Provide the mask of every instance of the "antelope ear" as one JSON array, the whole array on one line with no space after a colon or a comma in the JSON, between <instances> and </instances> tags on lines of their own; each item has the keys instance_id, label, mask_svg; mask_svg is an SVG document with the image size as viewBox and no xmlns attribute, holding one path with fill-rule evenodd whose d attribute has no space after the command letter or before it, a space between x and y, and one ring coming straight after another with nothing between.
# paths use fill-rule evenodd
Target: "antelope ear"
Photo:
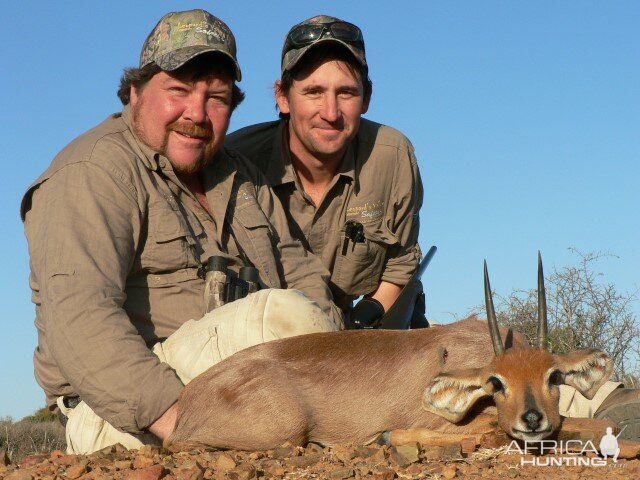
<instances>
[{"instance_id":1,"label":"antelope ear","mask_svg":"<svg viewBox=\"0 0 640 480\"><path fill-rule=\"evenodd\" d=\"M610 357L605 353L599 350L590 349L588 350L578 350L570 352L564 355L555 356L556 363L559 370L563 373L564 379L564 383L573 387L588 399L592 399L599 388L608 380L612 373L613 369L613 363Z\"/></svg>"},{"instance_id":2,"label":"antelope ear","mask_svg":"<svg viewBox=\"0 0 640 480\"><path fill-rule=\"evenodd\" d=\"M482 369L467 369L465 370L457 370L440 374L431 380L424 392L422 398L422 407L426 410L443 417L451 422L455 423L463 419L470 408L481 398L490 395L483 387L486 379Z\"/></svg>"}]
</instances>

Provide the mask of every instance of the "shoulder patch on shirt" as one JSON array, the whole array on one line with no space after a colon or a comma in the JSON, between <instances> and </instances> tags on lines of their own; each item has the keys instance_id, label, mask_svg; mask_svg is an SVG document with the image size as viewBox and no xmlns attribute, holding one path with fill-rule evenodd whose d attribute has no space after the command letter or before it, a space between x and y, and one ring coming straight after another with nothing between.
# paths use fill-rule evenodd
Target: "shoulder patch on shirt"
<instances>
[{"instance_id":1,"label":"shoulder patch on shirt","mask_svg":"<svg viewBox=\"0 0 640 480\"><path fill-rule=\"evenodd\" d=\"M382 217L384 209L384 203L381 199L377 201L371 201L356 205L350 205L347 210L346 216L347 220L357 220L363 223L374 221Z\"/></svg>"},{"instance_id":2,"label":"shoulder patch on shirt","mask_svg":"<svg viewBox=\"0 0 640 480\"><path fill-rule=\"evenodd\" d=\"M239 187L237 192L236 203L236 208L241 208L247 205L252 204L257 204L257 200L254 188L250 184L246 183Z\"/></svg>"}]
</instances>

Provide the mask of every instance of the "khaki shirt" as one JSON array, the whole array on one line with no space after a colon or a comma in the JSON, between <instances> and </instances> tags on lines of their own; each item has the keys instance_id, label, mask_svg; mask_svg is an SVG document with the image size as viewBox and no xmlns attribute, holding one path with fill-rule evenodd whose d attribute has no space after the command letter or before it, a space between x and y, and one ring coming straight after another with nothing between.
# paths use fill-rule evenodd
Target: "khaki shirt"
<instances>
[{"instance_id":1,"label":"khaki shirt","mask_svg":"<svg viewBox=\"0 0 640 480\"><path fill-rule=\"evenodd\" d=\"M253 125L239 130L228 136L225 145L249 158L264 173L287 213L292 234L304 243L306 248L320 257L325 266L331 273L331 287L336 304L347 311L355 297L375 291L382 280L402 286L406 284L418 265L421 254L418 244L419 216L423 195L422 185L413 147L406 137L392 128L362 118L358 134L349 147L334 179L320 205L316 205L304 191L292 166L288 142L288 123L284 120ZM353 242L345 237L345 224L350 220L358 222L364 226L365 242Z\"/></svg>"},{"instance_id":2,"label":"khaki shirt","mask_svg":"<svg viewBox=\"0 0 640 480\"><path fill-rule=\"evenodd\" d=\"M39 338L34 360L37 379L47 394L50 406L59 395L79 395L98 415L117 428L136 434L156 420L177 398L183 386L174 371L152 354L149 347L170 335L187 320L201 318L204 313L204 282L198 275L198 268L209 256L224 253L238 265L242 263L258 267L263 288L295 288L303 291L339 324L340 315L331 302L327 270L290 235L285 214L258 171L248 160L222 150L201 175L212 216L177 178L169 161L138 141L131 130L129 107L70 143L25 194L21 210L29 243L32 298L36 306L36 322Z\"/></svg>"}]
</instances>

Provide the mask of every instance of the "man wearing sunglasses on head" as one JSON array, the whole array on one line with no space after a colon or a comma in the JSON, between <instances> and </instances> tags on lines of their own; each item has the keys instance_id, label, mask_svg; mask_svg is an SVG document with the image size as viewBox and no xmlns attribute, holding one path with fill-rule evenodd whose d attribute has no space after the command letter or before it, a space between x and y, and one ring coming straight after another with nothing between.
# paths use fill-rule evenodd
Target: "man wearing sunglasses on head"
<instances>
[{"instance_id":1,"label":"man wearing sunglasses on head","mask_svg":"<svg viewBox=\"0 0 640 480\"><path fill-rule=\"evenodd\" d=\"M422 203L422 186L413 147L407 138L395 129L361 118L368 108L372 92L362 32L357 26L333 17L320 15L296 24L287 34L281 57L281 79L275 82L275 95L280 114L279 120L246 127L227 137L227 146L249 157L263 172L287 212L291 231L306 247L320 258L331 273L331 288L335 301L349 316L348 327L373 325L392 306L416 269L421 255L417 241L419 224L418 214ZM361 294L366 297L353 308L352 301Z\"/></svg>"},{"instance_id":2,"label":"man wearing sunglasses on head","mask_svg":"<svg viewBox=\"0 0 640 480\"><path fill-rule=\"evenodd\" d=\"M282 76L274 85L281 120L246 127L228 136L225 145L244 153L263 171L286 210L292 234L302 240L306 247L320 257L331 273L331 287L336 301L350 317L346 326L357 327L373 323L392 305L418 265L420 250L418 244L418 214L422 200L422 187L416 160L411 144L401 133L389 127L361 118L367 110L373 85L369 79L363 38L359 27L333 17L317 16L294 26L287 35L282 54ZM640 390L621 388L621 382L606 382L590 401L572 387L561 385L560 407L561 415L571 417L592 417L610 420L625 428L622 438L640 440ZM351 309L351 302L358 294L367 296Z\"/></svg>"}]
</instances>

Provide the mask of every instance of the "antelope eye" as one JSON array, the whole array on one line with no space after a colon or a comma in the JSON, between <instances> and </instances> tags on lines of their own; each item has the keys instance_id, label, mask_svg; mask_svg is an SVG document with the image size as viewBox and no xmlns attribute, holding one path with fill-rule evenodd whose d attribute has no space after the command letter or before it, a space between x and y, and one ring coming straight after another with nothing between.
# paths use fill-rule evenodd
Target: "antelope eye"
<instances>
[{"instance_id":1,"label":"antelope eye","mask_svg":"<svg viewBox=\"0 0 640 480\"><path fill-rule=\"evenodd\" d=\"M490 383L492 387L493 392L495 393L503 390L504 386L500 379L494 376L490 376L488 380L488 383Z\"/></svg>"},{"instance_id":2,"label":"antelope eye","mask_svg":"<svg viewBox=\"0 0 640 480\"><path fill-rule=\"evenodd\" d=\"M558 370L554 370L549 377L548 381L550 385L558 385L562 384L563 380L563 375L561 374L563 373Z\"/></svg>"}]
</instances>

